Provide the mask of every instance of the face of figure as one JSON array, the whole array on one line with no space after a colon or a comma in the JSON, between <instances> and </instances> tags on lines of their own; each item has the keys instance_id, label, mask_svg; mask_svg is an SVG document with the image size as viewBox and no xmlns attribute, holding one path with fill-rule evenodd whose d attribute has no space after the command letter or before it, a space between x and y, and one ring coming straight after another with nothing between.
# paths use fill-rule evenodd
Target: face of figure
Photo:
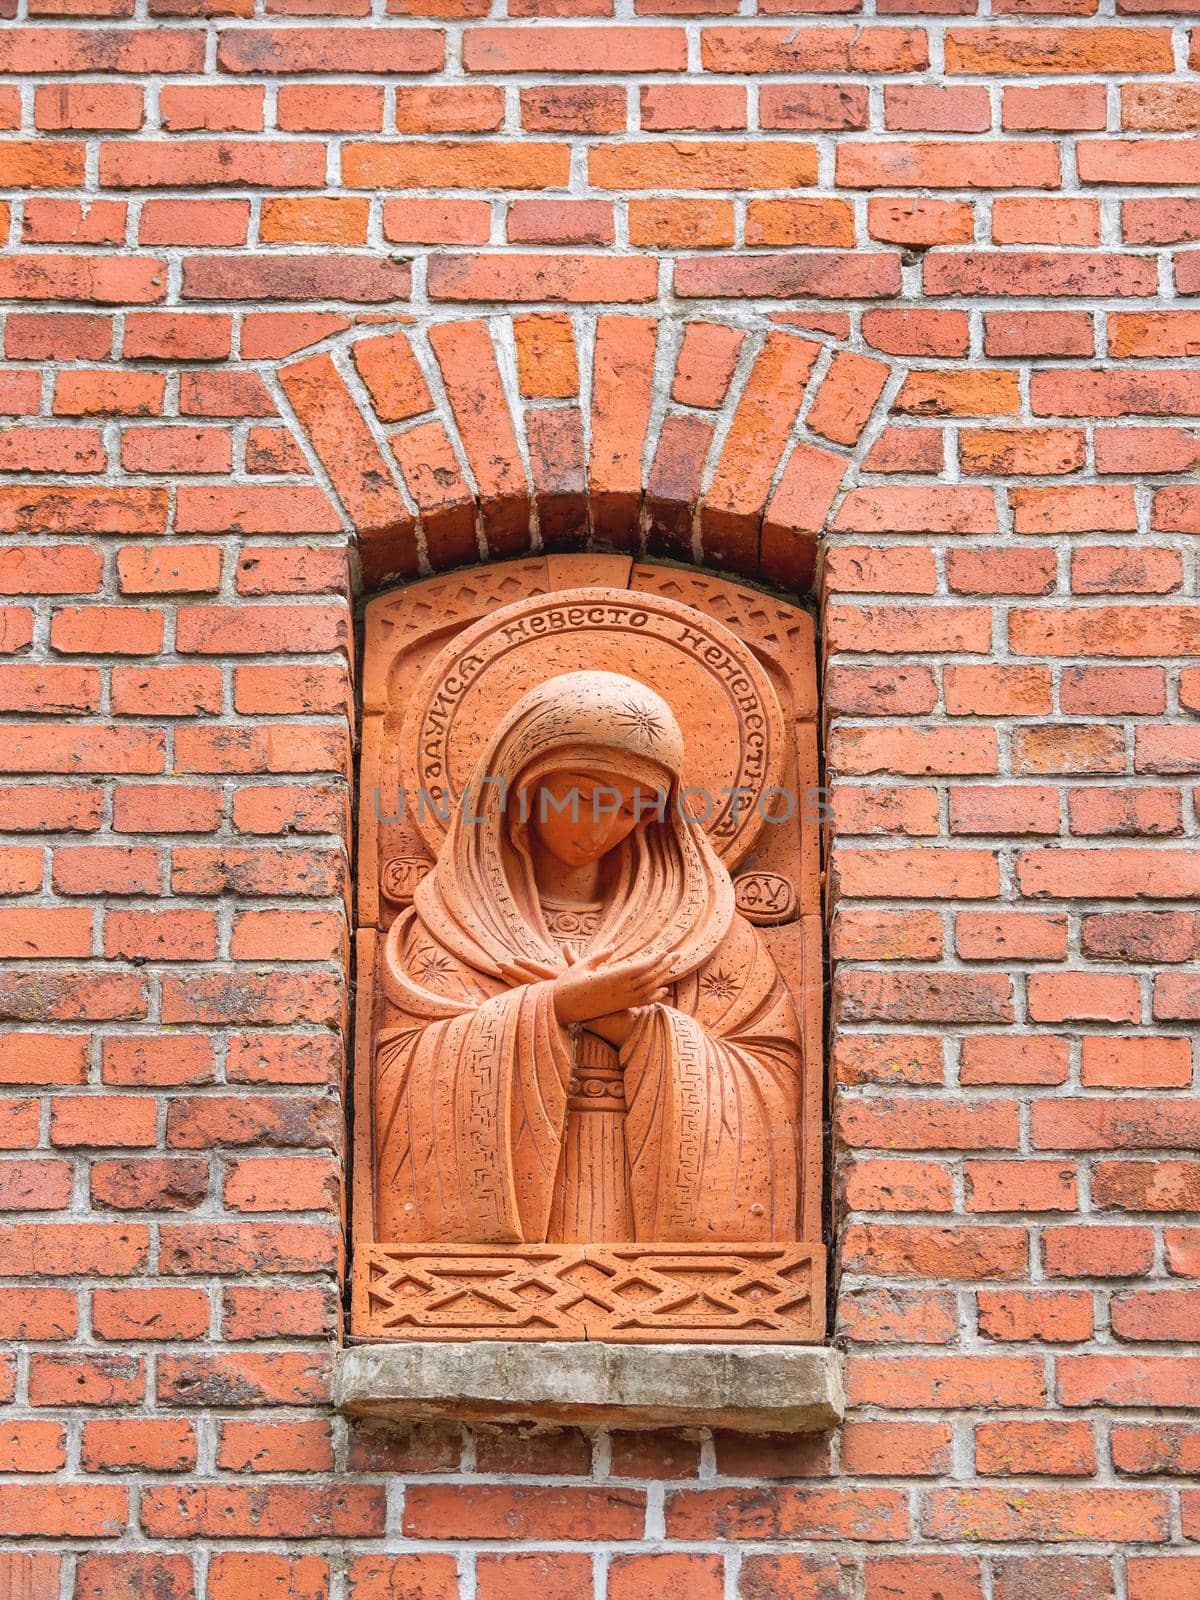
<instances>
[{"instance_id":1,"label":"face of figure","mask_svg":"<svg viewBox=\"0 0 1200 1600\"><path fill-rule=\"evenodd\" d=\"M534 840L568 868L598 860L626 838L642 818L653 814L655 797L629 780L584 773L549 774L527 801L530 827Z\"/></svg>"}]
</instances>

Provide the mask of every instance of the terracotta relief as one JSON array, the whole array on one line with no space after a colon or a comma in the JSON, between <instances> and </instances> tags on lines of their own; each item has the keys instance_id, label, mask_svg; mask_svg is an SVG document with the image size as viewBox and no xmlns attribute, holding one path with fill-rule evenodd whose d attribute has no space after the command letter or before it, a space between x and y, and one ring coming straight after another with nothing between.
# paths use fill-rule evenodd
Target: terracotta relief
<instances>
[{"instance_id":1,"label":"terracotta relief","mask_svg":"<svg viewBox=\"0 0 1200 1600\"><path fill-rule=\"evenodd\" d=\"M820 956L816 901L811 630L805 613L735 583L612 557L546 557L414 585L374 602L368 613L361 848L360 1015L357 1090L354 1335L389 1338L813 1339L823 1332L820 1220Z\"/></svg>"}]
</instances>

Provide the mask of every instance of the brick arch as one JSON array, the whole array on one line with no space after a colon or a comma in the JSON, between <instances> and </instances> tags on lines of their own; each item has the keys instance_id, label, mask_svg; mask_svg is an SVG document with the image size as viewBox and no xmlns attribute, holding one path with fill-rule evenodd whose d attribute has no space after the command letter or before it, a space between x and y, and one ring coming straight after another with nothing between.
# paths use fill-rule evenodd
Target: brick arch
<instances>
[{"instance_id":1,"label":"brick arch","mask_svg":"<svg viewBox=\"0 0 1200 1600\"><path fill-rule=\"evenodd\" d=\"M892 362L851 352L833 338L783 317L687 317L545 312L404 322L361 330L278 366L281 398L357 538L365 585L374 589L432 570L515 555L537 546L550 551L600 545L695 561L804 592L813 582L818 539L863 450L877 410L896 387Z\"/></svg>"}]
</instances>

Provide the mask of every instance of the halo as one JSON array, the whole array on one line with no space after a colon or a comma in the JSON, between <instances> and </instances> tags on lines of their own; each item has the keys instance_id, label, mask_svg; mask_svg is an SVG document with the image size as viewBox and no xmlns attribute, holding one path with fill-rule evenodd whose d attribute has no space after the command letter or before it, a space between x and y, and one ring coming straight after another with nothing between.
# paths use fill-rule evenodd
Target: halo
<instances>
[{"instance_id":1,"label":"halo","mask_svg":"<svg viewBox=\"0 0 1200 1600\"><path fill-rule=\"evenodd\" d=\"M665 596L612 588L589 587L533 596L493 611L456 635L428 665L407 708L400 738L401 769L418 828L435 856L444 840L450 811L460 803L464 785L499 720L530 689L549 678L582 669L618 672L648 684L671 706L684 735L683 783L687 802L730 871L747 854L770 813L764 796L779 785L786 751L786 727L778 698L767 674L747 646L713 618Z\"/></svg>"}]
</instances>

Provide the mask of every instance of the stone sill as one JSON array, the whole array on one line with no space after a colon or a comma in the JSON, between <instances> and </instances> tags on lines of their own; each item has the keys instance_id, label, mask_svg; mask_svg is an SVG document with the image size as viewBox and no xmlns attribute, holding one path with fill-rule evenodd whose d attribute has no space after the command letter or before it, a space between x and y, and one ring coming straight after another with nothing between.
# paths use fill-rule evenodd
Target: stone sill
<instances>
[{"instance_id":1,"label":"stone sill","mask_svg":"<svg viewBox=\"0 0 1200 1600\"><path fill-rule=\"evenodd\" d=\"M845 1407L839 1352L825 1347L773 1344L644 1345L575 1341L476 1341L466 1342L401 1342L356 1345L338 1352L333 1394L338 1408L352 1415L410 1421L437 1418L506 1422L603 1423L630 1429L704 1425L747 1432L821 1432L841 1422Z\"/></svg>"}]
</instances>

